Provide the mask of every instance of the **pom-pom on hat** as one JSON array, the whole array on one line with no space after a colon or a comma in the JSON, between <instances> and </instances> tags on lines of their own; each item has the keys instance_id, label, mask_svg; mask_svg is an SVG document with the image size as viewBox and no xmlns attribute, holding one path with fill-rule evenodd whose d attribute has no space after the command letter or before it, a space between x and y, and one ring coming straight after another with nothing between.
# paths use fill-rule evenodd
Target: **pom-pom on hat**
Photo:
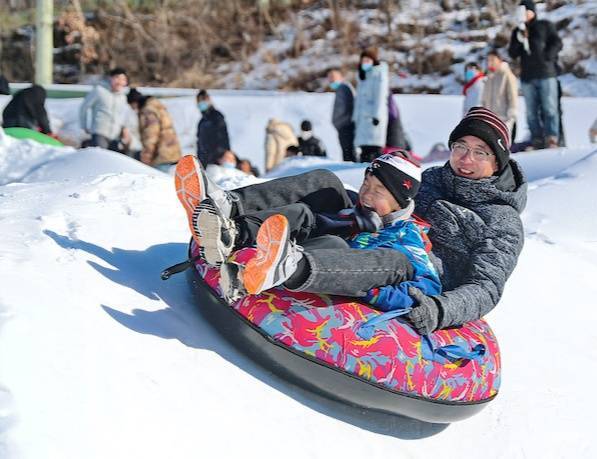
<instances>
[{"instance_id":1,"label":"pom-pom on hat","mask_svg":"<svg viewBox=\"0 0 597 459\"><path fill-rule=\"evenodd\" d=\"M421 168L414 163L404 158L404 152L400 151L383 154L372 161L371 165L367 168L367 172L373 175L381 181L386 188L395 198L402 208L406 208L416 195L420 186L421 180Z\"/></svg>"}]
</instances>

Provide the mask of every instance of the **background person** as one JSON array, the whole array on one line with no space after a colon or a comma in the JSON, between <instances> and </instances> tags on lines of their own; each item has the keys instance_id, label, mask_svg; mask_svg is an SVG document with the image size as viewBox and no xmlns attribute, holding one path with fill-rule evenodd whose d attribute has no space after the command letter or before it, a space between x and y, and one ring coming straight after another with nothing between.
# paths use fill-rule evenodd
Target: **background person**
<instances>
[{"instance_id":1,"label":"background person","mask_svg":"<svg viewBox=\"0 0 597 459\"><path fill-rule=\"evenodd\" d=\"M560 127L560 118L558 107L557 56L562 47L562 43L553 24L546 20L537 20L535 5L532 0L525 0L520 2L520 13L519 24L512 32L509 47L509 54L512 59L520 58L522 90L526 105L527 121L531 134L531 141L534 148L555 148L559 147Z\"/></svg>"},{"instance_id":2,"label":"background person","mask_svg":"<svg viewBox=\"0 0 597 459\"><path fill-rule=\"evenodd\" d=\"M481 105L486 108L494 112L508 127L510 131L512 140L515 138L515 131L518 109L518 81L516 77L512 72L507 62L503 60L495 48L488 53L487 60L487 64L488 74L483 91Z\"/></svg>"},{"instance_id":3,"label":"background person","mask_svg":"<svg viewBox=\"0 0 597 459\"><path fill-rule=\"evenodd\" d=\"M288 146L296 146L298 149L298 141L290 124L279 120L275 118L271 118L268 122L266 129L265 149L266 155L266 172L269 171L286 158Z\"/></svg>"},{"instance_id":4,"label":"background person","mask_svg":"<svg viewBox=\"0 0 597 459\"><path fill-rule=\"evenodd\" d=\"M156 97L144 96L135 88L131 88L127 96L127 101L133 110L138 114L140 139L143 147L139 157L141 162L164 171L168 171L172 165L177 163L181 156L181 147L170 116L166 108Z\"/></svg>"},{"instance_id":5,"label":"background person","mask_svg":"<svg viewBox=\"0 0 597 459\"><path fill-rule=\"evenodd\" d=\"M360 162L369 162L381 154L387 138L389 81L388 68L386 62L379 62L378 48L372 47L362 51L359 61L356 96L354 105L353 120L355 124L355 146L360 149Z\"/></svg>"},{"instance_id":6,"label":"background person","mask_svg":"<svg viewBox=\"0 0 597 459\"><path fill-rule=\"evenodd\" d=\"M403 127L398 107L391 91L388 93L388 123L386 141L386 148L396 148L411 151L411 146Z\"/></svg>"},{"instance_id":7,"label":"background person","mask_svg":"<svg viewBox=\"0 0 597 459\"><path fill-rule=\"evenodd\" d=\"M311 122L308 120L303 120L301 123L301 132L298 139L299 145L299 149L303 156L314 156L325 157L327 156L325 148L321 140L313 135L312 126Z\"/></svg>"},{"instance_id":8,"label":"background person","mask_svg":"<svg viewBox=\"0 0 597 459\"><path fill-rule=\"evenodd\" d=\"M29 87L16 92L4 109L3 114L3 127L7 128L14 127L20 127L39 131L45 134L52 134L45 105L47 92L41 85L33 85Z\"/></svg>"},{"instance_id":9,"label":"background person","mask_svg":"<svg viewBox=\"0 0 597 459\"><path fill-rule=\"evenodd\" d=\"M353 115L355 91L353 87L345 78L341 70L335 67L328 72L328 80L330 88L335 91L335 96L332 114L332 123L338 133L338 137L342 152L343 161L356 161L354 146L355 129L355 125L352 119Z\"/></svg>"},{"instance_id":10,"label":"background person","mask_svg":"<svg viewBox=\"0 0 597 459\"><path fill-rule=\"evenodd\" d=\"M127 101L124 91L128 83L128 78L125 70L121 68L114 68L109 72L107 80L100 83L93 87L92 91L84 98L79 110L80 125L86 133L91 134L91 138L87 145L99 147L115 151L119 151L120 138L127 140L129 136L128 130L124 125Z\"/></svg>"},{"instance_id":11,"label":"background person","mask_svg":"<svg viewBox=\"0 0 597 459\"><path fill-rule=\"evenodd\" d=\"M210 96L206 90L200 90L196 96L197 106L201 114L201 118L198 124L197 131L197 156L204 166L208 164L216 164L218 159L226 150L230 150L230 144L226 121L222 113L214 107Z\"/></svg>"},{"instance_id":12,"label":"background person","mask_svg":"<svg viewBox=\"0 0 597 459\"><path fill-rule=\"evenodd\" d=\"M470 62L465 65L465 72L464 79L465 83L463 87L464 102L463 105L463 117L472 107L481 106L482 95L485 83L485 76L480 67L476 62Z\"/></svg>"}]
</instances>

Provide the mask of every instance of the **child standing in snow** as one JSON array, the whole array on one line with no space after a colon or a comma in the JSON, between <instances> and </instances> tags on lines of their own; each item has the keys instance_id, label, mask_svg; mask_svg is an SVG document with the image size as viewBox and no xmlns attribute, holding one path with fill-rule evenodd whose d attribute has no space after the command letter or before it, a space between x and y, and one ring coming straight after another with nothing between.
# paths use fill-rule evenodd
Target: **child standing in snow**
<instances>
[{"instance_id":1,"label":"child standing in snow","mask_svg":"<svg viewBox=\"0 0 597 459\"><path fill-rule=\"evenodd\" d=\"M425 238L419 225L413 218L414 198L420 184L421 169L398 154L385 154L376 159L367 170L355 207L339 179L330 171L318 170L292 177L287 177L226 192L210 181L194 157L184 157L177 167L176 182L178 196L187 212L191 231L207 262L213 265L221 265L222 289L229 298L245 293L256 294L276 286L283 286L292 290L360 297L382 311L405 309L414 305L407 288L415 287L429 295L437 295L441 289L439 278L425 250ZM228 262L229 255L235 250L256 245L256 255L243 267ZM407 316L416 328L419 320L416 307Z\"/></svg>"}]
</instances>

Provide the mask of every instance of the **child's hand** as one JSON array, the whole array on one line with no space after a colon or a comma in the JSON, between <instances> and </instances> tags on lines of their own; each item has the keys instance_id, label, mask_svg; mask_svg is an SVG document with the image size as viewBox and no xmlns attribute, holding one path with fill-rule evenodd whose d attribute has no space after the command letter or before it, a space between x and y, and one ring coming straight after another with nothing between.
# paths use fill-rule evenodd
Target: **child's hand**
<instances>
[{"instance_id":1,"label":"child's hand","mask_svg":"<svg viewBox=\"0 0 597 459\"><path fill-rule=\"evenodd\" d=\"M383 227L383 223L381 217L373 210L359 205L354 208L354 213L355 221L360 232L369 232L373 233L379 231Z\"/></svg>"}]
</instances>

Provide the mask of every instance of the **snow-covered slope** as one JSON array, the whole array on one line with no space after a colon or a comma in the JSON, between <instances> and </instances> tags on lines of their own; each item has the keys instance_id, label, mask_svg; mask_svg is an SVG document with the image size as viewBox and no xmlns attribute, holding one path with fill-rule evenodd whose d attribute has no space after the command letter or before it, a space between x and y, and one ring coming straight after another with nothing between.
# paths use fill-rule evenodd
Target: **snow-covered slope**
<instances>
[{"instance_id":1,"label":"snow-covered slope","mask_svg":"<svg viewBox=\"0 0 597 459\"><path fill-rule=\"evenodd\" d=\"M0 164L4 171L15 171L0 190L0 458L127 458L256 457L275 458L383 457L506 458L596 457L597 448L592 440L592 420L597 404L592 394L597 347L595 298L597 294L596 219L593 202L597 199L597 154L587 147L570 150L551 150L518 156L532 182L528 205L523 215L527 237L525 248L499 306L488 316L502 346L503 384L498 398L474 418L444 427L355 411L288 386L235 352L207 323L181 275L163 283L158 276L162 268L184 259L189 235L184 214L175 197L171 177L104 150L49 149L0 136ZM345 182L357 188L362 176L362 166L325 162ZM280 167L277 174L291 174L314 167L318 161L297 159ZM451 119L447 117L432 130L449 131ZM251 133L260 121L250 119L244 129ZM36 150L29 158L19 153ZM309 104L297 96L300 106Z\"/></svg>"}]
</instances>

